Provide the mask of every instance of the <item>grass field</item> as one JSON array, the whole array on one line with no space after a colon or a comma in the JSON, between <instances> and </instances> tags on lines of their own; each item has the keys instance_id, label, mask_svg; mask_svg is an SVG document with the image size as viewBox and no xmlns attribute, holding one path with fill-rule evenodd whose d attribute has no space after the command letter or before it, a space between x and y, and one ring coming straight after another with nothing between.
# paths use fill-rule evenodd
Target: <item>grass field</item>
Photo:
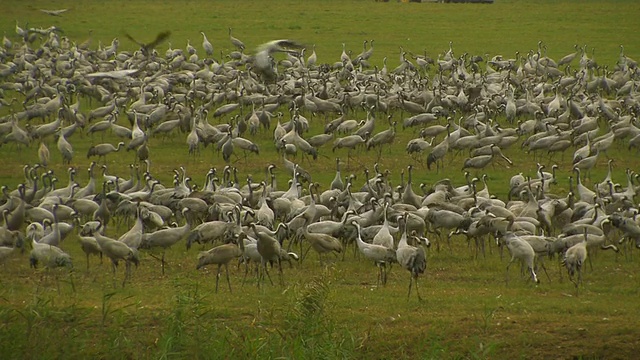
<instances>
[{"instance_id":1,"label":"grass field","mask_svg":"<svg viewBox=\"0 0 640 360\"><path fill-rule=\"evenodd\" d=\"M198 247L187 252L182 242L167 251L167 275L161 276L160 263L146 252L126 288L113 287L110 264L93 259L89 271L85 271L84 256L73 235L62 246L74 257L74 272L29 270L27 254L14 256L0 267L0 355L10 359L87 358L444 358L448 359L487 358L633 358L640 348L637 325L640 321L638 255L627 248L619 254L604 252L593 254L593 269L587 267L579 294L555 261L546 261L550 279L541 271L539 286L519 276L519 266L512 266L508 287L503 279L508 253L502 257L493 242L484 257L474 258L474 251L462 237L454 237L452 246L428 250L427 272L419 278L423 303L406 296L409 273L394 265L385 288L376 286L376 268L349 250L345 257L322 267L314 252L303 262L284 269L285 286L256 286L251 273L243 286L244 267L231 269L232 294L222 278L219 292L215 294L215 268L195 271ZM115 36L120 38L121 49L133 50L137 47L123 37L125 31L141 41L149 41L161 30L172 30L170 40L157 48L161 55L169 47L184 48L188 40L202 53L200 31L205 31L217 53L232 51L227 32L228 27L251 49L270 39L291 38L316 47L319 62L333 63L339 59L343 44L357 54L364 40L376 39L372 63L381 66L385 56L391 69L399 63L400 46L417 54L425 52L435 59L452 45L457 54L512 56L536 49L539 40L547 46L547 56L557 59L585 44L599 63L614 67L622 44L628 57L640 59L637 17L640 7L637 1L497 1L493 5L379 3L371 1L108 1L34 1L28 3L4 0L0 20L0 30L15 43L15 21L23 28L57 26L71 39L80 43L91 36L92 47L107 46ZM172 170L182 165L199 185L209 167L223 168L222 156L208 148L194 158L187 155L186 134L176 133L165 139L150 139L152 175L170 185ZM537 162L560 165L560 181L551 191L565 195L569 186L571 148L562 159L533 158L515 146L504 153L515 162L512 168L486 168L491 192L506 201L509 178L518 172L533 175ZM0 183L13 189L23 180L22 165L37 162L37 145L21 149L10 143L0 147ZM267 163L282 164L272 144L272 133L260 133L253 139L261 147L261 154L236 161L241 180L249 173L261 180ZM400 171L416 161L407 156L403 146L418 133L398 127L397 139L380 161L381 168L390 170L393 183L400 184ZM417 163L413 184L431 184L445 176L462 185L461 165L466 154L448 158L443 171L438 174ZM346 157L346 151L322 150L318 161L302 162L324 190L334 177L334 156ZM637 152L629 152L621 141L608 154L615 159L614 180L625 185L624 169L639 169ZM75 135L71 141L77 154L71 164L79 169L77 181L86 184L88 160L83 157L91 143L103 142L99 136ZM362 150L345 172L358 174L359 185L364 168L372 168L376 155ZM124 153L107 159L110 173L126 176L134 154ZM52 168L66 184L66 169L53 143ZM592 172L592 182L601 181L607 170L603 158ZM37 9L70 8L62 17L47 16ZM323 120L315 118L309 134L322 133ZM114 238L127 231L122 224L109 230ZM114 143L119 141L109 133L103 141ZM278 171L281 188L288 178ZM0 117L10 112L0 108ZM16 95L5 91L5 99Z\"/></svg>"}]
</instances>

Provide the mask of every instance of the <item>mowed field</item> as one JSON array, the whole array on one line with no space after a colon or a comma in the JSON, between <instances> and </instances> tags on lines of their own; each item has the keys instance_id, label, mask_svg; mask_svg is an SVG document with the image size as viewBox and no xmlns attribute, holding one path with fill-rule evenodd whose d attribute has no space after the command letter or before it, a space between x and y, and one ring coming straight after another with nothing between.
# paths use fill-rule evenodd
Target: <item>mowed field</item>
<instances>
[{"instance_id":1,"label":"mowed field","mask_svg":"<svg viewBox=\"0 0 640 360\"><path fill-rule=\"evenodd\" d=\"M600 251L589 254L594 266L585 265L582 284L578 292L556 258L545 261L548 275L539 268L540 285L521 275L519 262L511 266L509 284L504 283L509 253L496 247L494 238L487 239L486 255L476 255L474 245L462 236L453 236L451 243L427 249L427 268L419 280L421 302L413 292L408 300L409 272L393 264L385 287L376 283L377 268L350 247L323 265L313 249L301 263L283 264L285 286L278 285L277 269L270 270L275 286L266 281L259 288L251 271L243 284L244 266L230 266L231 293L222 274L219 291L215 293L215 265L196 271L198 252L213 246L197 244L187 251L184 239L166 251L166 270L162 276L159 250L140 250L141 261L124 289L120 286L125 266L119 266L114 287L110 261L92 257L89 270L75 232L60 245L73 258L74 270L29 268L29 248L23 255L16 251L0 267L0 352L3 358L385 358L633 358L640 349L637 326L640 322L638 250L622 244L620 253ZM107 48L117 36L121 51L134 51L139 47L124 36L125 32L142 42L151 42L160 31L171 30L170 38L156 47L161 57L168 48L186 48L188 41L204 59L201 31L206 33L218 61L234 50L227 29L246 44L245 53L251 55L259 44L275 39L293 39L315 50L320 64L339 61L343 49L359 54L364 40L375 40L375 50L369 62L381 69L385 60L390 71L400 64L401 51L443 59L451 44L455 56L513 57L537 51L540 40L545 55L556 60L586 45L587 55L612 72L619 59L621 44L627 57L640 60L640 42L637 35L640 4L634 1L497 1L493 5L379 3L371 1L108 1L36 1L32 2L4 1L0 15L0 29L16 49L22 44L14 29L59 27L73 43L90 39L89 49ZM331 151L331 144L320 147L317 161L297 154L296 160L309 172L324 192L335 175L335 157L343 159L342 175L357 174L354 186L359 190L364 181L364 169L372 171L376 160L394 187L407 180L406 167L413 164L413 190L420 195L419 183L429 186L448 177L456 187L464 184L463 162L469 151L447 153L442 170L427 169L424 155L411 157L404 149L409 140L417 137L420 127L402 128L406 114L396 110L389 114L399 124L393 144L383 149L380 160L374 150L355 149L347 167L347 150ZM470 170L472 178L486 174L488 191L506 203L510 177L519 173L535 177L536 163L559 166L556 182L549 191L564 198L569 190L574 146L552 158L544 151L533 154L520 149L525 137L503 152L514 163L497 162L481 170ZM149 139L151 174L169 188L172 184L173 170L182 167L199 187L209 169L215 166L221 178L225 162L212 145L190 156L186 141L188 133L176 130L166 137L154 136ZM250 174L256 182L263 180L267 164L275 164L279 189L286 189L290 177L284 170L282 158L273 145L274 117L270 130L244 135L258 145L261 153L231 157L242 186ZM38 141L27 147L10 142L0 146L0 183L12 191L24 180L23 165L38 163ZM607 174L607 158L614 158L613 181L627 187L625 169L639 170L638 152L625 140L617 140L591 171L585 185L592 189ZM89 160L85 155L91 145L103 142L115 144L121 140L111 133L89 136L84 129L69 139L76 151L70 165L77 169L76 182L87 185ZM105 158L109 173L127 178L135 153L122 151ZM50 137L51 165L61 187L67 184L67 167ZM24 94L4 89L3 99L14 104L0 107L0 118L23 109ZM302 114L311 120L306 138L322 133L326 122L338 116L312 115L303 109ZM107 233L115 239L127 231L133 222L114 218ZM240 111L208 121L213 125L253 111L246 104ZM85 114L104 103L83 98L81 111ZM377 114L375 133L387 129L386 114ZM500 111L493 119L504 128L514 128ZM70 9L58 17L46 15L37 9ZM607 121L600 115L598 136L608 132ZM355 109L349 117L365 120L366 111ZM119 125L132 127L122 111L118 120ZM291 119L287 106L282 106L283 124ZM452 115L456 119L473 114L474 110ZM427 76L435 80L437 71L432 65ZM609 242L616 244L621 235L614 232ZM615 99L616 93L601 93L604 98ZM0 80L4 84L15 80L9 75ZM577 58L569 72L579 69ZM41 119L32 119L32 126L40 125ZM518 121L534 118L525 114ZM445 116L435 123L445 125ZM426 234L435 243L435 234Z\"/></svg>"}]
</instances>

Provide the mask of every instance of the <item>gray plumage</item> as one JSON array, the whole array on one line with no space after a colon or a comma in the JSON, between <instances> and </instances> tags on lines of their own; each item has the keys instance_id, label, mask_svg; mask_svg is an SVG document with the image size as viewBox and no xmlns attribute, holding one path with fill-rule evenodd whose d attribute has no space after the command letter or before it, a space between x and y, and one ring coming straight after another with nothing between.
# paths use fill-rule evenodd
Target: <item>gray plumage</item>
<instances>
[{"instance_id":1,"label":"gray plumage","mask_svg":"<svg viewBox=\"0 0 640 360\"><path fill-rule=\"evenodd\" d=\"M106 161L106 156L114 152L118 152L125 145L124 142L120 142L115 146L109 143L104 143L95 145L90 147L87 153L87 158L91 157L96 156L100 159L101 158Z\"/></svg>"},{"instance_id":2,"label":"gray plumage","mask_svg":"<svg viewBox=\"0 0 640 360\"><path fill-rule=\"evenodd\" d=\"M416 285L416 292L419 300L423 300L422 299L419 293L418 282L418 276L426 270L427 259L424 249L420 246L412 246L407 244L406 218L405 214L403 223L404 229L403 233L398 244L398 248L396 250L396 258L398 263L411 273L408 295L408 299L410 296L413 281Z\"/></svg>"},{"instance_id":3,"label":"gray plumage","mask_svg":"<svg viewBox=\"0 0 640 360\"><path fill-rule=\"evenodd\" d=\"M201 33L203 37L203 42L202 44L203 48L208 56L212 56L214 51L213 46L207 38L204 32L201 32Z\"/></svg>"},{"instance_id":4,"label":"gray plumage","mask_svg":"<svg viewBox=\"0 0 640 360\"><path fill-rule=\"evenodd\" d=\"M99 255L102 262L102 251L95 237L89 236L78 236L81 247L86 256L87 270L89 272L89 259L90 255Z\"/></svg>"},{"instance_id":5,"label":"gray plumage","mask_svg":"<svg viewBox=\"0 0 640 360\"><path fill-rule=\"evenodd\" d=\"M63 164L70 164L71 161L73 157L74 153L72 145L68 142L62 132L59 132L59 137L57 143L57 147L60 152L62 156L63 162Z\"/></svg>"},{"instance_id":6,"label":"gray plumage","mask_svg":"<svg viewBox=\"0 0 640 360\"><path fill-rule=\"evenodd\" d=\"M582 267L584 263L587 258L587 232L585 228L584 235L584 240L581 242L572 246L566 251L562 261L567 269L569 276L570 280L574 283L577 289L582 280ZM574 276L577 271L577 280L574 280Z\"/></svg>"},{"instance_id":7,"label":"gray plumage","mask_svg":"<svg viewBox=\"0 0 640 360\"><path fill-rule=\"evenodd\" d=\"M36 268L40 264L47 268L66 267L72 267L71 256L56 246L36 243L35 240L32 240L32 250L29 258L31 267Z\"/></svg>"},{"instance_id":8,"label":"gray plumage","mask_svg":"<svg viewBox=\"0 0 640 360\"><path fill-rule=\"evenodd\" d=\"M267 262L277 262L280 276L281 285L284 286L284 281L282 272L281 255L282 249L280 244L276 239L262 231L257 230L255 224L251 223L250 225L257 237L257 249L262 258L261 267L262 271L258 279L258 287L260 282L264 277L264 273L266 273L271 283L273 283L267 270Z\"/></svg>"},{"instance_id":9,"label":"gray plumage","mask_svg":"<svg viewBox=\"0 0 640 360\"><path fill-rule=\"evenodd\" d=\"M218 291L218 287L221 268L223 265L225 268L229 291L232 292L229 276L228 267L228 263L232 260L238 258L243 255L244 250L244 246L243 244L244 240L242 237L238 239L239 246L233 243L225 244L215 247L207 251L200 252L198 256L198 263L196 268L199 269L207 265L218 265L216 277L216 294Z\"/></svg>"},{"instance_id":10,"label":"gray plumage","mask_svg":"<svg viewBox=\"0 0 640 360\"><path fill-rule=\"evenodd\" d=\"M125 274L122 286L124 287L128 278L131 276L131 264L139 265L139 258L137 250L131 248L124 243L103 235L98 231L94 231L93 234L101 249L103 254L110 258L112 265L114 280L114 287L115 283L116 269L120 261L125 261Z\"/></svg>"},{"instance_id":11,"label":"gray plumage","mask_svg":"<svg viewBox=\"0 0 640 360\"><path fill-rule=\"evenodd\" d=\"M183 226L172 228L163 229L150 233L143 234L143 238L141 246L148 248L158 247L162 248L162 256L161 261L162 273L164 276L166 249L172 246L185 237L189 233L191 226L188 215L184 217L188 220ZM183 209L182 214L185 215L190 209Z\"/></svg>"},{"instance_id":12,"label":"gray plumage","mask_svg":"<svg viewBox=\"0 0 640 360\"><path fill-rule=\"evenodd\" d=\"M369 260L374 261L375 265L379 268L378 283L386 284L386 265L396 261L396 253L394 249L391 249L381 245L377 245L366 243L362 240L360 226L356 221L352 221L351 224L356 227L356 240L359 251Z\"/></svg>"},{"instance_id":13,"label":"gray plumage","mask_svg":"<svg viewBox=\"0 0 640 360\"><path fill-rule=\"evenodd\" d=\"M292 40L281 39L279 40L274 40L260 45L256 50L253 63L254 67L254 71L264 76L267 80L271 80L275 79L277 72L272 55L278 52L283 52L297 54L296 49L300 49L304 47L302 45Z\"/></svg>"},{"instance_id":14,"label":"gray plumage","mask_svg":"<svg viewBox=\"0 0 640 360\"><path fill-rule=\"evenodd\" d=\"M508 274L510 265L517 259L522 261L527 267L535 283L540 283L534 270L535 251L530 244L512 233L507 233L503 238L506 245L511 255L511 258L506 268L506 273L505 280L508 285Z\"/></svg>"}]
</instances>

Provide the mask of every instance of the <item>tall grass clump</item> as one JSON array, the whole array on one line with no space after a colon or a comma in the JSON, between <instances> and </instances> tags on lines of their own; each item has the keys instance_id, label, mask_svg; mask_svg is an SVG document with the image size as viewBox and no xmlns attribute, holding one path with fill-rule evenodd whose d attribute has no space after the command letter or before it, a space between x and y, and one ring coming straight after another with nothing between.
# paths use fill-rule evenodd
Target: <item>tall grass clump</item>
<instances>
[{"instance_id":1,"label":"tall grass clump","mask_svg":"<svg viewBox=\"0 0 640 360\"><path fill-rule=\"evenodd\" d=\"M281 347L285 353L281 355L295 358L349 358L354 356L355 344L354 339L349 332L336 326L335 322L327 311L327 302L330 290L327 276L318 276L303 284L297 292L289 311L286 315L283 329L279 333L281 340Z\"/></svg>"},{"instance_id":2,"label":"tall grass clump","mask_svg":"<svg viewBox=\"0 0 640 360\"><path fill-rule=\"evenodd\" d=\"M203 318L208 312L203 301L204 297L197 283L186 289L178 289L173 297L173 306L170 312L167 314L163 332L158 343L158 358L163 359L188 356L197 358L202 356L206 353L204 347L218 340L214 338L216 326L207 320Z\"/></svg>"}]
</instances>

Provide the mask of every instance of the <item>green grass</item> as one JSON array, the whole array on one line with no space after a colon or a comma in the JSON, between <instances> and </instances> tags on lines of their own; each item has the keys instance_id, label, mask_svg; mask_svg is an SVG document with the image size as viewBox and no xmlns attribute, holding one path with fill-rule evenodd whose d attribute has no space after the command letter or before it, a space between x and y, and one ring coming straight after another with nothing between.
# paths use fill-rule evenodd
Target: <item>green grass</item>
<instances>
[{"instance_id":1,"label":"green grass","mask_svg":"<svg viewBox=\"0 0 640 360\"><path fill-rule=\"evenodd\" d=\"M423 302L406 298L409 274L395 265L386 287L376 287L374 266L348 252L346 259L321 268L315 254L292 268L285 266L286 287L268 285L258 289L252 276L242 287L244 269L232 270L232 294L222 281L219 294L214 292L215 269L195 270L196 251L187 252L181 242L167 252L167 276L161 276L160 263L146 253L127 288L113 288L110 265L93 259L90 271L85 271L84 256L72 235L62 246L74 258L75 272L30 270L26 255L16 255L0 268L0 353L9 358L365 358L632 358L637 352L638 295L639 289L637 254L594 253L594 270L587 269L579 295L564 274L561 282L556 261L546 261L551 281L541 272L538 287L520 277L518 266L512 266L509 287L504 284L505 261L492 243L485 258L476 259L463 238L454 238L452 248L430 249L427 273L419 279ZM343 44L357 54L364 40L375 39L374 65L387 56L390 69L398 64L399 48L436 57L447 50L451 40L456 54L502 55L509 57L535 49L540 39L548 47L547 55L556 59L572 51L574 44L587 45L599 63L614 67L621 43L630 58L640 58L636 15L640 13L640 3L633 1L497 1L492 5L378 3L371 1L281 1L268 3L255 1L111 1L107 3L88 1L35 1L25 5L17 1L4 1L0 19L0 30L15 42L15 20L23 27L59 26L71 40L82 42L91 35L93 48L119 37L122 49L134 50L135 46L123 37L124 31L145 42L164 29L172 30L171 47L184 48L188 39L202 54L200 31L205 31L217 52L230 52L227 27L251 49L267 40L289 37L315 46L320 62L332 63L339 59ZM151 138L152 174L169 185L173 169L183 165L199 185L209 167L223 168L222 156L206 148L195 158L187 156L186 134L177 133L167 139ZM37 162L37 144L22 149L10 144L0 147L0 182L13 189L22 179L22 165ZM518 172L533 175L536 161L515 146L504 153L514 161L513 169L487 168L490 191L505 200L510 176ZM272 133L260 133L255 137L262 154L237 161L241 182L249 174L260 181L267 163L282 164L271 143ZM397 140L380 161L382 169L390 169L393 184L399 184L401 170L414 161L404 154L404 144L417 133L399 128ZM418 164L413 183L431 183L448 176L458 185L462 180L461 164L466 155L450 156L440 175ZM317 162L302 162L324 189L334 176L334 156L346 157L346 152L323 149ZM610 153L617 161L613 179L625 185L624 168L638 169L637 153L629 153L622 141ZM82 171L89 164L84 155L91 144L103 141L99 136L75 135L71 140L76 152L72 165ZM110 173L126 176L134 154L124 153L107 159ZM356 173L361 184L364 167L372 168L376 155L360 151L356 162L342 174ZM559 161L561 177L553 192L567 193L570 151ZM52 142L53 169L65 184L66 171ZM63 17L52 17L39 13L37 9L71 8ZM602 180L607 168L603 158L592 174L593 182ZM314 118L310 135L322 132L323 120ZM109 235L121 235L127 229L113 226ZM87 172L78 171L78 182L86 184ZM278 179L282 189L287 179L280 170ZM118 140L108 133L104 140L114 143ZM158 49L162 55L169 45L163 43ZM553 160L535 159L550 166ZM380 121L375 132L387 127ZM6 99L16 95L5 91ZM2 107L0 117L9 112ZM119 281L124 269L118 269Z\"/></svg>"}]
</instances>

